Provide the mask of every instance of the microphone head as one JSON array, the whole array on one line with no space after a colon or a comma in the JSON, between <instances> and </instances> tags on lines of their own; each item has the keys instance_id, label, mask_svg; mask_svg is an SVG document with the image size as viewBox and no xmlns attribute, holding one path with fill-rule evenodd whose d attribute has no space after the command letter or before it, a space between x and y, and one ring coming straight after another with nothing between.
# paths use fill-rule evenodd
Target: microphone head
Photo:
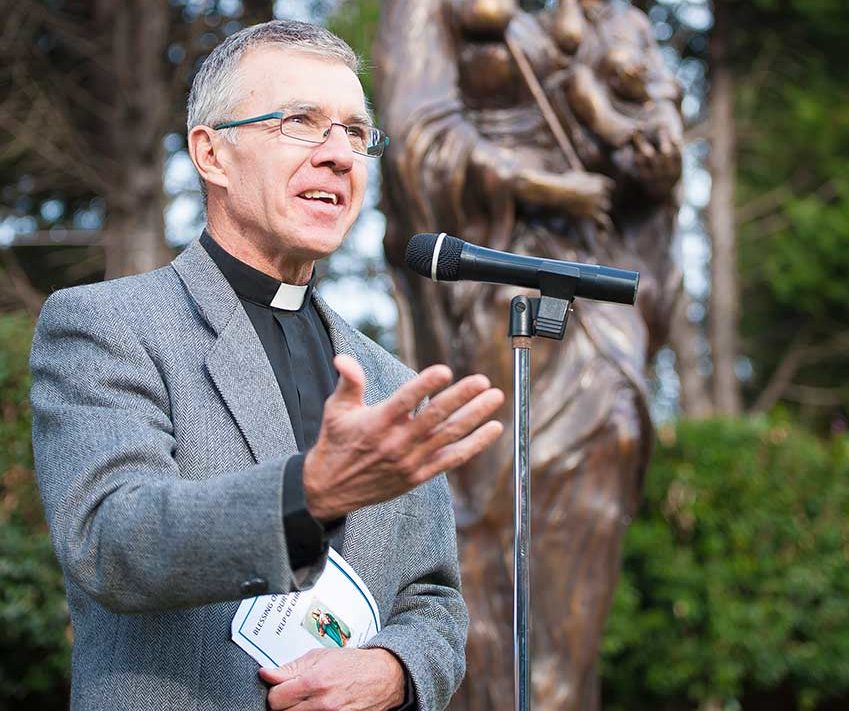
<instances>
[{"instance_id":1,"label":"microphone head","mask_svg":"<svg viewBox=\"0 0 849 711\"><path fill-rule=\"evenodd\" d=\"M413 236L408 243L405 259L407 266L416 273L428 278L434 278L438 281L456 281L459 277L460 255L465 243L460 239L447 235L442 236L432 233L421 233ZM435 270L433 262L435 256L437 260ZM434 253L438 246L438 254Z\"/></svg>"}]
</instances>

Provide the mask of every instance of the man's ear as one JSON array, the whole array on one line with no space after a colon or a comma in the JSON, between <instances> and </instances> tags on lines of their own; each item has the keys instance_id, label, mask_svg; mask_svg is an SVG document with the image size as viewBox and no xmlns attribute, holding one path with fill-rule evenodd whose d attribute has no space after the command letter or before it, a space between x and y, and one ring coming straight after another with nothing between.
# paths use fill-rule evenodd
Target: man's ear
<instances>
[{"instance_id":1,"label":"man's ear","mask_svg":"<svg viewBox=\"0 0 849 711\"><path fill-rule=\"evenodd\" d=\"M192 128L188 135L188 151L202 181L226 188L228 182L223 160L226 147L213 130L207 126L199 125Z\"/></svg>"}]
</instances>

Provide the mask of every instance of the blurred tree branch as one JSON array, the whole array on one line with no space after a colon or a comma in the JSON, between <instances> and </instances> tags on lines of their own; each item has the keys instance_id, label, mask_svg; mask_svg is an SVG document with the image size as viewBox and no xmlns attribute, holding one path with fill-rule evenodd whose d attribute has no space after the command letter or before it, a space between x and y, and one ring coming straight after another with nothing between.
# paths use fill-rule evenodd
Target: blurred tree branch
<instances>
[{"instance_id":1,"label":"blurred tree branch","mask_svg":"<svg viewBox=\"0 0 849 711\"><path fill-rule=\"evenodd\" d=\"M54 244L58 234L72 242L94 236L89 230L79 230L72 220L75 210L101 197L101 228L96 238L103 247L106 278L145 271L166 263L172 256L164 241L164 137L170 133L184 134L185 94L200 59L227 34L244 24L268 20L273 16L272 0L245 0L238 15L228 15L220 2L190 3L180 0L128 0L118 3L101 0L67 0L61 3L46 3L39 0L0 0L5 25L0 34L0 75L8 80L0 91L0 186L13 209L0 212L0 218L30 216L39 227L27 238L15 243ZM65 206L64 216L56 223L39 214L40 204L56 198Z\"/></svg>"},{"instance_id":2,"label":"blurred tree branch","mask_svg":"<svg viewBox=\"0 0 849 711\"><path fill-rule=\"evenodd\" d=\"M784 398L804 405L811 405L819 407L834 407L839 406L845 401L846 395L846 388L837 386L833 387L824 387L796 384L788 386L783 395Z\"/></svg>"},{"instance_id":3,"label":"blurred tree branch","mask_svg":"<svg viewBox=\"0 0 849 711\"><path fill-rule=\"evenodd\" d=\"M779 399L786 398L809 404L835 404L830 400L834 393L844 392L845 387L825 388L796 384L792 381L804 365L816 365L838 357L849 355L849 331L838 332L821 344L811 344L811 333L806 329L799 332L781 359L766 385L751 408L751 412L758 413L767 412ZM817 398L826 391L830 395Z\"/></svg>"}]
</instances>

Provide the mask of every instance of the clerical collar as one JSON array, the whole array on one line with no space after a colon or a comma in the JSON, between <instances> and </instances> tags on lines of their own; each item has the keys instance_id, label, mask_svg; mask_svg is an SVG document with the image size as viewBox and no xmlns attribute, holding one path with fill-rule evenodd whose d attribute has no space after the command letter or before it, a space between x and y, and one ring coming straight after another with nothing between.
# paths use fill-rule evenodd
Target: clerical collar
<instances>
[{"instance_id":1,"label":"clerical collar","mask_svg":"<svg viewBox=\"0 0 849 711\"><path fill-rule=\"evenodd\" d=\"M258 270L236 258L223 249L205 229L199 241L223 274L239 297L266 307L290 311L298 311L309 302L316 279L315 269L307 285L293 285L284 283Z\"/></svg>"}]
</instances>

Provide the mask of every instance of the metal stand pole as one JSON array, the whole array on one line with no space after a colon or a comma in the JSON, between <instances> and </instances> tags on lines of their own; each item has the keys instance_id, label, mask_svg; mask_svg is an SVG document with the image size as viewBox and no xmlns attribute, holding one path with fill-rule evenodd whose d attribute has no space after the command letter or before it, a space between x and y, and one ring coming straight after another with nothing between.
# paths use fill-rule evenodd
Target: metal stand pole
<instances>
[{"instance_id":1,"label":"metal stand pole","mask_svg":"<svg viewBox=\"0 0 849 711\"><path fill-rule=\"evenodd\" d=\"M509 334L513 351L513 430L514 520L514 568L513 572L514 616L514 711L529 711L531 694L530 609L531 480L530 461L530 353L533 336L539 336L559 340L563 338L574 293L575 276L565 267L559 273L540 272L541 298L517 296L510 303Z\"/></svg>"},{"instance_id":2,"label":"metal stand pole","mask_svg":"<svg viewBox=\"0 0 849 711\"><path fill-rule=\"evenodd\" d=\"M530 711L530 647L529 643L530 573L530 360L531 337L533 329L530 300L526 297L516 297L511 304L510 332L513 352L513 433L514 455L513 459L514 491L514 568L513 572L514 600L514 698L516 711Z\"/></svg>"},{"instance_id":3,"label":"metal stand pole","mask_svg":"<svg viewBox=\"0 0 849 711\"><path fill-rule=\"evenodd\" d=\"M513 338L514 367L514 461L513 465L514 485L514 684L516 711L527 711L530 707L529 698L530 682L529 623L530 584L530 472L529 447L530 350L528 346L516 345L517 340L530 343L530 339Z\"/></svg>"}]
</instances>

